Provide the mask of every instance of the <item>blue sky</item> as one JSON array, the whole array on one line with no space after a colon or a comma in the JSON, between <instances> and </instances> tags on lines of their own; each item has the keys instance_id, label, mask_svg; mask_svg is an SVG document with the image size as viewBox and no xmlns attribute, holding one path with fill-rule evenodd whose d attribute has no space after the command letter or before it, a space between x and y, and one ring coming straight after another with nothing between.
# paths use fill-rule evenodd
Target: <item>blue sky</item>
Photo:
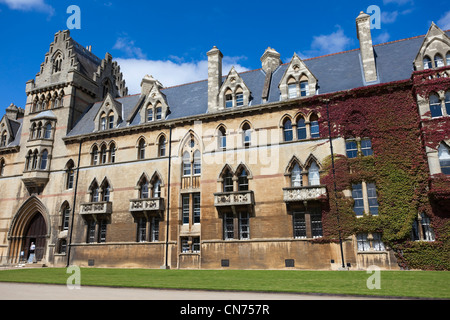
<instances>
[{"instance_id":1,"label":"blue sky","mask_svg":"<svg viewBox=\"0 0 450 320\"><path fill-rule=\"evenodd\" d=\"M34 78L57 31L67 29L67 21L71 14L66 12L69 5L77 5L81 12L81 29L71 29L71 36L83 46L91 45L93 53L102 59L107 51L120 63L130 94L138 93L140 81L145 74L152 75L166 86L207 79L207 62L206 52L216 45L224 55L224 75L233 64L238 71L261 68L260 57L269 45L280 53L283 62L288 62L294 53L306 58L358 48L358 40L356 36L355 19L361 11L366 11L370 5L377 5L381 12L381 28L371 30L374 44L425 34L433 20L442 30L450 29L450 8L448 0L425 1L421 0L291 1L183 1L51 0L0 0L0 37L2 44L0 52L0 118L11 102L23 108L26 102L25 83Z\"/></svg>"}]
</instances>

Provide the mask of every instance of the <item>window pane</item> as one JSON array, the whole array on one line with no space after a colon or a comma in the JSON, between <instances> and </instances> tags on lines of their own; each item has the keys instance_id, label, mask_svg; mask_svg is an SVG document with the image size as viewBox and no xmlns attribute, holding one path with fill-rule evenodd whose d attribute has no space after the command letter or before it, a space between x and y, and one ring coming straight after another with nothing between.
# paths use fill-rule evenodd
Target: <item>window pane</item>
<instances>
[{"instance_id":1,"label":"window pane","mask_svg":"<svg viewBox=\"0 0 450 320\"><path fill-rule=\"evenodd\" d=\"M231 213L225 213L223 216L224 236L224 240L233 239L234 237L234 231L233 214Z\"/></svg>"},{"instance_id":2,"label":"window pane","mask_svg":"<svg viewBox=\"0 0 450 320\"><path fill-rule=\"evenodd\" d=\"M226 96L225 94L225 101L226 99L225 104L226 108L230 108L233 107L233 99L231 94L227 94Z\"/></svg>"},{"instance_id":3,"label":"window pane","mask_svg":"<svg viewBox=\"0 0 450 320\"><path fill-rule=\"evenodd\" d=\"M350 158L355 158L357 155L357 145L356 141L346 141L346 149L347 157Z\"/></svg>"},{"instance_id":4,"label":"window pane","mask_svg":"<svg viewBox=\"0 0 450 320\"><path fill-rule=\"evenodd\" d=\"M428 57L424 57L423 61L424 69L431 69L432 67L431 63L431 59Z\"/></svg>"},{"instance_id":5,"label":"window pane","mask_svg":"<svg viewBox=\"0 0 450 320\"><path fill-rule=\"evenodd\" d=\"M189 224L189 195L183 195L182 198L182 220L183 224Z\"/></svg>"},{"instance_id":6,"label":"window pane","mask_svg":"<svg viewBox=\"0 0 450 320\"><path fill-rule=\"evenodd\" d=\"M292 141L293 137L292 126L291 122L289 119L285 121L283 131L284 129L284 141Z\"/></svg>"},{"instance_id":7,"label":"window pane","mask_svg":"<svg viewBox=\"0 0 450 320\"><path fill-rule=\"evenodd\" d=\"M149 188L148 188L149 186L147 181L145 181L141 184L140 197L142 199L150 198L149 197Z\"/></svg>"},{"instance_id":8,"label":"window pane","mask_svg":"<svg viewBox=\"0 0 450 320\"><path fill-rule=\"evenodd\" d=\"M288 85L288 94L289 98L293 98L297 97L297 91L296 84L294 83Z\"/></svg>"},{"instance_id":9,"label":"window pane","mask_svg":"<svg viewBox=\"0 0 450 320\"><path fill-rule=\"evenodd\" d=\"M353 184L352 187L352 196L354 200L354 207L353 209L356 215L363 215L364 211L364 207L362 189L362 184Z\"/></svg>"},{"instance_id":10,"label":"window pane","mask_svg":"<svg viewBox=\"0 0 450 320\"><path fill-rule=\"evenodd\" d=\"M147 108L147 120L148 122L153 121L153 109L149 108L148 110Z\"/></svg>"},{"instance_id":11,"label":"window pane","mask_svg":"<svg viewBox=\"0 0 450 320\"><path fill-rule=\"evenodd\" d=\"M185 152L183 156L183 176L187 176L191 175L191 169L190 156L188 152Z\"/></svg>"},{"instance_id":12,"label":"window pane","mask_svg":"<svg viewBox=\"0 0 450 320\"><path fill-rule=\"evenodd\" d=\"M450 115L450 92L447 92L445 95L445 106L447 115ZM447 65L450 66L450 62L449 61Z\"/></svg>"},{"instance_id":13,"label":"window pane","mask_svg":"<svg viewBox=\"0 0 450 320\"><path fill-rule=\"evenodd\" d=\"M313 161L308 171L308 175L309 185L311 186L316 185L320 185L320 177L319 168L317 164Z\"/></svg>"},{"instance_id":14,"label":"window pane","mask_svg":"<svg viewBox=\"0 0 450 320\"><path fill-rule=\"evenodd\" d=\"M450 152L449 148L442 143L441 143L438 149L438 157L441 169L441 171L443 174L450 175Z\"/></svg>"},{"instance_id":15,"label":"window pane","mask_svg":"<svg viewBox=\"0 0 450 320\"><path fill-rule=\"evenodd\" d=\"M310 217L311 221L311 229L313 238L323 237L322 236L322 216L320 208L313 208L311 211Z\"/></svg>"},{"instance_id":16,"label":"window pane","mask_svg":"<svg viewBox=\"0 0 450 320\"><path fill-rule=\"evenodd\" d=\"M159 219L154 217L153 216L151 223L151 241L158 241L159 239Z\"/></svg>"},{"instance_id":17,"label":"window pane","mask_svg":"<svg viewBox=\"0 0 450 320\"><path fill-rule=\"evenodd\" d=\"M233 183L232 176L230 172L228 172L224 175L223 180L223 191L226 192L232 192L233 190Z\"/></svg>"},{"instance_id":18,"label":"window pane","mask_svg":"<svg viewBox=\"0 0 450 320\"><path fill-rule=\"evenodd\" d=\"M301 96L305 96L309 95L309 88L308 83L307 81L303 81L301 82L300 83L300 88Z\"/></svg>"},{"instance_id":19,"label":"window pane","mask_svg":"<svg viewBox=\"0 0 450 320\"><path fill-rule=\"evenodd\" d=\"M364 156L369 156L373 154L372 146L371 141L370 139L362 139L361 142L361 150Z\"/></svg>"},{"instance_id":20,"label":"window pane","mask_svg":"<svg viewBox=\"0 0 450 320\"><path fill-rule=\"evenodd\" d=\"M291 187L298 187L302 186L302 181L301 170L300 166L296 163L293 168L291 174Z\"/></svg>"},{"instance_id":21,"label":"window pane","mask_svg":"<svg viewBox=\"0 0 450 320\"><path fill-rule=\"evenodd\" d=\"M248 181L247 174L245 169L243 169L239 177L238 178L238 191L247 191L248 189Z\"/></svg>"},{"instance_id":22,"label":"window pane","mask_svg":"<svg viewBox=\"0 0 450 320\"><path fill-rule=\"evenodd\" d=\"M240 239L242 240L249 239L249 216L248 212L240 212L239 215L239 227Z\"/></svg>"},{"instance_id":23,"label":"window pane","mask_svg":"<svg viewBox=\"0 0 450 320\"><path fill-rule=\"evenodd\" d=\"M201 155L199 150L196 150L194 153L194 174L197 175L201 174Z\"/></svg>"},{"instance_id":24,"label":"window pane","mask_svg":"<svg viewBox=\"0 0 450 320\"><path fill-rule=\"evenodd\" d=\"M299 140L306 139L307 135L306 133L306 129L305 120L302 118L300 118L297 123L297 137Z\"/></svg>"},{"instance_id":25,"label":"window pane","mask_svg":"<svg viewBox=\"0 0 450 320\"><path fill-rule=\"evenodd\" d=\"M430 96L430 106L431 118L443 116L442 115L441 103L438 96L433 94L433 95Z\"/></svg>"},{"instance_id":26,"label":"window pane","mask_svg":"<svg viewBox=\"0 0 450 320\"><path fill-rule=\"evenodd\" d=\"M381 234L379 233L373 233L373 250L378 251L385 251L385 247L384 244L381 239Z\"/></svg>"},{"instance_id":27,"label":"window pane","mask_svg":"<svg viewBox=\"0 0 450 320\"><path fill-rule=\"evenodd\" d=\"M142 242L146 241L146 227L147 223L146 219L142 218L139 218L137 225L137 240L138 242Z\"/></svg>"},{"instance_id":28,"label":"window pane","mask_svg":"<svg viewBox=\"0 0 450 320\"><path fill-rule=\"evenodd\" d=\"M294 238L306 238L306 226L305 215L304 211L294 211L293 214L293 222L294 234Z\"/></svg>"},{"instance_id":29,"label":"window pane","mask_svg":"<svg viewBox=\"0 0 450 320\"><path fill-rule=\"evenodd\" d=\"M364 233L362 234L357 234L357 247L358 251L368 251L370 250L370 246L369 242L367 238L368 235Z\"/></svg>"},{"instance_id":30,"label":"window pane","mask_svg":"<svg viewBox=\"0 0 450 320\"><path fill-rule=\"evenodd\" d=\"M421 216L422 219L421 222L424 240L429 241L434 241L435 239L435 237L433 229L432 229L430 224L430 220L428 216L422 213Z\"/></svg>"},{"instance_id":31,"label":"window pane","mask_svg":"<svg viewBox=\"0 0 450 320\"><path fill-rule=\"evenodd\" d=\"M236 105L238 106L242 106L244 103L244 97L243 93L240 93L236 94Z\"/></svg>"},{"instance_id":32,"label":"window pane","mask_svg":"<svg viewBox=\"0 0 450 320\"><path fill-rule=\"evenodd\" d=\"M157 107L156 110L156 120L161 120L162 118L162 109L161 107Z\"/></svg>"},{"instance_id":33,"label":"window pane","mask_svg":"<svg viewBox=\"0 0 450 320\"><path fill-rule=\"evenodd\" d=\"M320 137L319 126L319 122L316 120L310 122L311 130L311 138L318 138Z\"/></svg>"},{"instance_id":34,"label":"window pane","mask_svg":"<svg viewBox=\"0 0 450 320\"><path fill-rule=\"evenodd\" d=\"M367 183L367 191L369 207L369 210L372 215L377 215L378 213L378 204L377 200L376 187L374 183Z\"/></svg>"},{"instance_id":35,"label":"window pane","mask_svg":"<svg viewBox=\"0 0 450 320\"><path fill-rule=\"evenodd\" d=\"M194 193L193 196L193 219L194 223L200 223L200 193Z\"/></svg>"},{"instance_id":36,"label":"window pane","mask_svg":"<svg viewBox=\"0 0 450 320\"><path fill-rule=\"evenodd\" d=\"M434 59L435 61L435 66L438 67L442 67L444 66L444 62L442 56L440 54L436 54Z\"/></svg>"}]
</instances>

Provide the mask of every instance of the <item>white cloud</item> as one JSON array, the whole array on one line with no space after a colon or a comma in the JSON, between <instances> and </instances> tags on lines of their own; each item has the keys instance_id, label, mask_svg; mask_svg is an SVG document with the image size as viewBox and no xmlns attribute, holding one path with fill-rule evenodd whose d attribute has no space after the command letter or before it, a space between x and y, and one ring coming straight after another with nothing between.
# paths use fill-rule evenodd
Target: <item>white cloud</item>
<instances>
[{"instance_id":1,"label":"white cloud","mask_svg":"<svg viewBox=\"0 0 450 320\"><path fill-rule=\"evenodd\" d=\"M443 16L442 18L437 21L437 25L443 30L445 30L450 29L450 11L447 11Z\"/></svg>"},{"instance_id":2,"label":"white cloud","mask_svg":"<svg viewBox=\"0 0 450 320\"><path fill-rule=\"evenodd\" d=\"M166 87L202 80L206 80L208 75L208 64L207 60L203 60L195 62L182 62L182 59L173 56L170 60L153 60L130 58L119 58L115 59L119 64L128 88L130 94L135 94L140 92L140 84L142 79L146 74L151 75ZM233 65L238 72L247 71L247 68L237 64L238 60L242 60L242 57L223 57L223 75L227 74Z\"/></svg>"},{"instance_id":3,"label":"white cloud","mask_svg":"<svg viewBox=\"0 0 450 320\"><path fill-rule=\"evenodd\" d=\"M381 22L384 23L394 23L396 20L399 14L398 11L388 12L390 11L382 11L381 14Z\"/></svg>"},{"instance_id":4,"label":"white cloud","mask_svg":"<svg viewBox=\"0 0 450 320\"><path fill-rule=\"evenodd\" d=\"M338 30L330 34L324 35L314 36L311 45L311 49L298 54L302 59L324 55L334 53L336 53L347 50L349 45L352 43L352 39L351 39L344 34L344 32L340 26L337 26Z\"/></svg>"},{"instance_id":5,"label":"white cloud","mask_svg":"<svg viewBox=\"0 0 450 320\"><path fill-rule=\"evenodd\" d=\"M388 32L384 32L380 34L373 39L373 44L378 44L388 42L390 38L390 34Z\"/></svg>"},{"instance_id":6,"label":"white cloud","mask_svg":"<svg viewBox=\"0 0 450 320\"><path fill-rule=\"evenodd\" d=\"M29 11L34 11L32 10L48 13L51 15L55 14L54 13L54 8L51 6L45 3L45 0L0 0L0 3L3 3L7 5L10 9L14 10Z\"/></svg>"},{"instance_id":7,"label":"white cloud","mask_svg":"<svg viewBox=\"0 0 450 320\"><path fill-rule=\"evenodd\" d=\"M113 48L121 51L125 53L128 59L129 58L146 59L146 55L142 52L142 49L136 46L134 41L129 39L125 36L123 37L119 37L116 42Z\"/></svg>"}]
</instances>

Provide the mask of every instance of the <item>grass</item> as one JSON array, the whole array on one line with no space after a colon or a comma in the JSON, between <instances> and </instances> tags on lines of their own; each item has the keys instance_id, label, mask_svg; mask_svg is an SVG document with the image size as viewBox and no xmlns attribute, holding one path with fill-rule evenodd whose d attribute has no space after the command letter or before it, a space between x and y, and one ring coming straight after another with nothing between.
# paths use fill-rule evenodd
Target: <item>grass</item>
<instances>
[{"instance_id":1,"label":"grass","mask_svg":"<svg viewBox=\"0 0 450 320\"><path fill-rule=\"evenodd\" d=\"M156 288L189 289L216 290L310 293L407 297L450 299L450 272L440 271L380 271L380 289L367 289L367 279L372 275L362 271L310 271L288 270L175 270L131 269L81 268L81 285L123 287ZM19 282L57 284L66 284L68 279L72 274L67 272L65 268L26 269L0 270L0 282Z\"/></svg>"}]
</instances>

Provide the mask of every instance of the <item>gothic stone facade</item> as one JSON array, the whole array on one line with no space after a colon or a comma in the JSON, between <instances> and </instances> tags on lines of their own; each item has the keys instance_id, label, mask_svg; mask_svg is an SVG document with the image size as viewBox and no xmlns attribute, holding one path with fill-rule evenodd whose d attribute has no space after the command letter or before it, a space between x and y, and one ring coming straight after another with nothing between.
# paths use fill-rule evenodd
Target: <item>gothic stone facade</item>
<instances>
[{"instance_id":1,"label":"gothic stone facade","mask_svg":"<svg viewBox=\"0 0 450 320\"><path fill-rule=\"evenodd\" d=\"M394 186L381 177L341 169L343 159L374 163L375 171L386 153L380 146L390 139L394 131L410 130L417 139L405 142L420 151L410 159L420 159L421 186L437 174L448 185L449 132L429 144L418 126L408 123L411 118L424 127L430 119L445 124L450 113L450 70L450 38L433 23L426 35L379 45L372 46L368 15L361 13L356 19L359 49L303 60L295 54L289 62L283 64L276 49L268 48L261 57L262 69L239 73L233 68L226 76L222 75L222 53L215 47L208 51L208 80L167 88L151 76L143 77L139 94L129 95L119 67L108 53L102 60L72 39L68 31L57 32L38 74L26 84L27 102L24 109L11 104L0 122L2 138L0 149L0 264L22 263L28 258L30 242L36 243L36 261L51 266L81 265L86 266L165 268L314 269L365 268L373 264L385 269L399 269L403 259L393 247L391 228L347 228L367 220L383 221L400 210L404 203L384 200ZM395 219L405 231L400 242L438 241L440 234L433 231L434 209L442 220L448 221L448 195L424 215L421 209L427 201L413 202L413 213ZM382 132L359 129L379 120L379 109L394 98L409 117L396 117L394 113L382 115L393 127ZM419 95L418 88L430 88L437 81L443 85L431 95ZM341 173L353 174L352 183L342 186ZM394 165L402 155L393 154L385 163ZM425 198L432 198L425 190Z\"/></svg>"}]
</instances>

